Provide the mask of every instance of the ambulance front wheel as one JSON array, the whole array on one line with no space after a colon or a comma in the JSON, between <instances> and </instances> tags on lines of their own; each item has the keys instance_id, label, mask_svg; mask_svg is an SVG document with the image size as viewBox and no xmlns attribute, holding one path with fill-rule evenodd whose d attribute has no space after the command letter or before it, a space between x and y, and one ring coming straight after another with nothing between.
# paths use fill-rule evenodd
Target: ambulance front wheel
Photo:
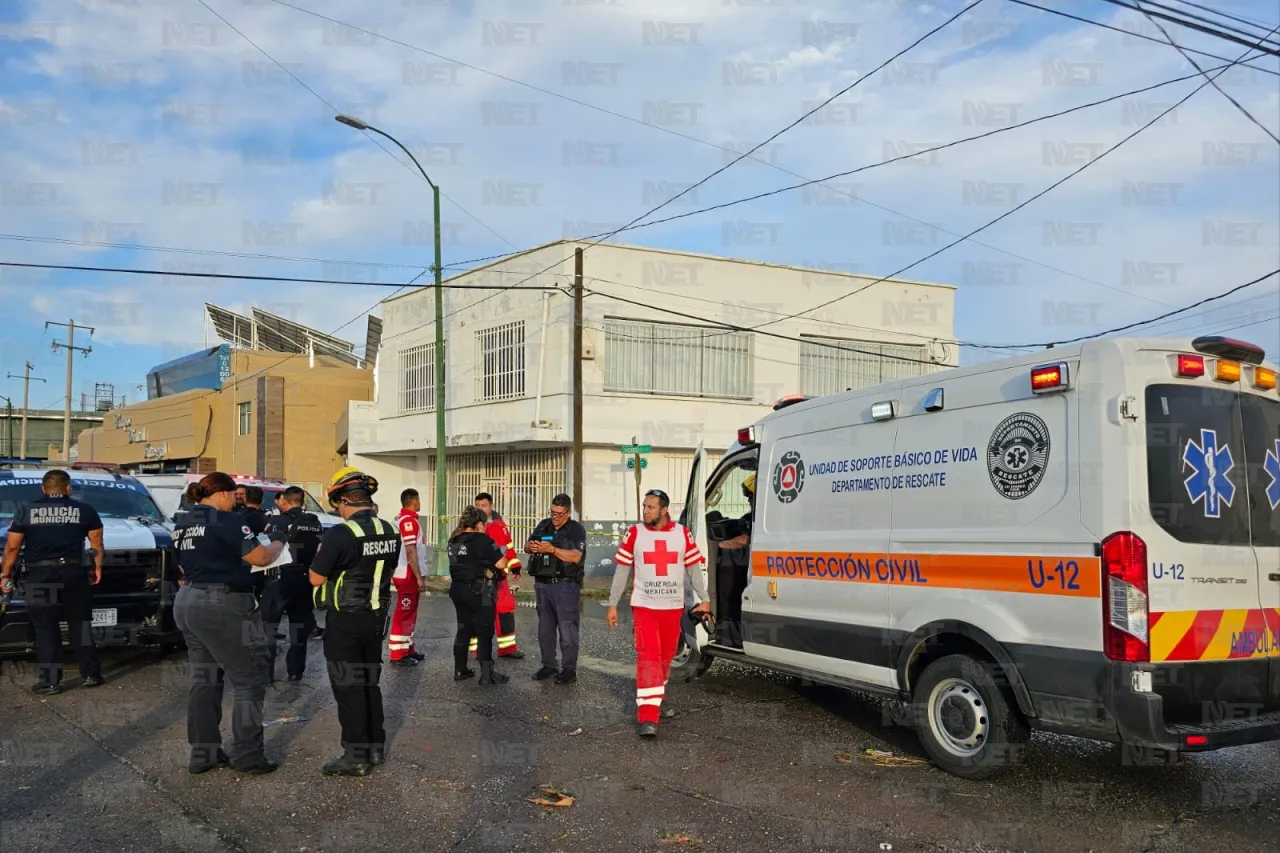
<instances>
[{"instance_id":1,"label":"ambulance front wheel","mask_svg":"<svg viewBox=\"0 0 1280 853\"><path fill-rule=\"evenodd\" d=\"M1029 727L1010 695L997 684L990 671L990 665L961 653L937 659L924 670L914 690L912 712L919 739L932 761L942 769L962 778L983 779L997 775L1015 766L1022 745L1029 739Z\"/></svg>"},{"instance_id":2,"label":"ambulance front wheel","mask_svg":"<svg viewBox=\"0 0 1280 853\"><path fill-rule=\"evenodd\" d=\"M690 681L700 677L706 673L714 662L714 657L703 654L690 647L683 633L680 638L679 644L671 665L671 676L685 680Z\"/></svg>"}]
</instances>

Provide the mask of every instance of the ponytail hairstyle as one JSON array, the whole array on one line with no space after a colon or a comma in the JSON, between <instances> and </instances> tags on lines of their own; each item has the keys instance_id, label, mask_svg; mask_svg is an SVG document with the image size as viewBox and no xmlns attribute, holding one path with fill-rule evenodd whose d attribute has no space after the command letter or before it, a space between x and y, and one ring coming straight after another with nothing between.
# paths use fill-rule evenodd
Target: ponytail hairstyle
<instances>
[{"instance_id":1,"label":"ponytail hairstyle","mask_svg":"<svg viewBox=\"0 0 1280 853\"><path fill-rule=\"evenodd\" d=\"M469 506L464 509L460 515L457 526L450 537L450 541L456 538L464 532L468 532L478 525L483 524L486 520L485 514L480 510L473 506Z\"/></svg>"},{"instance_id":2,"label":"ponytail hairstyle","mask_svg":"<svg viewBox=\"0 0 1280 853\"><path fill-rule=\"evenodd\" d=\"M194 503L199 503L215 494L222 492L234 492L237 487L233 479L227 474L220 472L214 472L205 476L200 480L189 485L184 494L185 499Z\"/></svg>"}]
</instances>

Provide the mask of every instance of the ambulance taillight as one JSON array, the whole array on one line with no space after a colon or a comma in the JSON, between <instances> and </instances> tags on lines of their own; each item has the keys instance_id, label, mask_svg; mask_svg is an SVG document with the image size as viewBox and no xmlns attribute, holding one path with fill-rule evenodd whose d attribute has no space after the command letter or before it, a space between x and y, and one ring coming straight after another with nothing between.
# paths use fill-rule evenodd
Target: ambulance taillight
<instances>
[{"instance_id":1,"label":"ambulance taillight","mask_svg":"<svg viewBox=\"0 0 1280 853\"><path fill-rule=\"evenodd\" d=\"M1120 532L1107 537L1102 543L1103 647L1108 660L1129 662L1146 662L1150 660L1149 635L1149 607L1147 549L1144 541L1133 532Z\"/></svg>"},{"instance_id":2,"label":"ambulance taillight","mask_svg":"<svg viewBox=\"0 0 1280 853\"><path fill-rule=\"evenodd\" d=\"M1069 373L1068 366L1064 363L1040 366L1032 369L1030 376L1032 391L1037 394L1064 390L1069 387Z\"/></svg>"},{"instance_id":3,"label":"ambulance taillight","mask_svg":"<svg viewBox=\"0 0 1280 853\"><path fill-rule=\"evenodd\" d=\"M1177 375L1183 377L1199 377L1205 375L1205 360L1203 356L1197 356L1182 354L1177 355Z\"/></svg>"},{"instance_id":4,"label":"ambulance taillight","mask_svg":"<svg viewBox=\"0 0 1280 853\"><path fill-rule=\"evenodd\" d=\"M737 433L737 443L744 446L754 443L754 427L745 427L739 429Z\"/></svg>"}]
</instances>

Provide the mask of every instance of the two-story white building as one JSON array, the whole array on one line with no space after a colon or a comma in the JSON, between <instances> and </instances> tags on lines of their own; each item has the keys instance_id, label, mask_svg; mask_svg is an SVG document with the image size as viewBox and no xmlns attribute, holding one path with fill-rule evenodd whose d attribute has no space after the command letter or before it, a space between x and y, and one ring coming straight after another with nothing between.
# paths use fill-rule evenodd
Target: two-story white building
<instances>
[{"instance_id":1,"label":"two-story white building","mask_svg":"<svg viewBox=\"0 0 1280 853\"><path fill-rule=\"evenodd\" d=\"M713 455L730 446L739 428L756 420L786 394L822 395L953 366L959 357L953 334L954 286L895 280L876 283L874 277L607 243L586 248L583 258L583 489L576 516L587 521L630 522L638 517L634 476L619 448L634 442L653 447L641 472L643 489L660 488L672 495L674 516L682 507L690 463L701 440ZM518 539L544 516L555 493L572 494L574 255L581 241L559 241L498 260L447 281L496 289L445 289L444 303L446 351L446 431L450 513L459 512L479 491L491 492ZM429 536L434 535L435 361L433 288L426 287L385 301L373 402L351 402L346 428L338 427L349 461L380 479L385 515L405 486L420 491ZM846 298L801 317L788 317L847 293ZM756 329L736 332L719 324Z\"/></svg>"}]
</instances>

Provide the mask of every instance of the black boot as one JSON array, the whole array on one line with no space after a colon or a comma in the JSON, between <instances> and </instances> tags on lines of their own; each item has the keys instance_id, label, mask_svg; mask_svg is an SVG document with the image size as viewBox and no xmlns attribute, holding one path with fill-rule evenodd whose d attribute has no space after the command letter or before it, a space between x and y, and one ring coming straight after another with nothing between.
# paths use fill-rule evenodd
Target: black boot
<instances>
[{"instance_id":1,"label":"black boot","mask_svg":"<svg viewBox=\"0 0 1280 853\"><path fill-rule=\"evenodd\" d=\"M505 684L509 682L509 677L495 671L493 661L483 661L480 663L481 673L479 683L493 685Z\"/></svg>"},{"instance_id":2,"label":"black boot","mask_svg":"<svg viewBox=\"0 0 1280 853\"><path fill-rule=\"evenodd\" d=\"M455 670L454 681L461 681L475 676L475 672L467 667L468 659L468 655L465 648L459 652L455 646L454 659L455 657Z\"/></svg>"}]
</instances>

